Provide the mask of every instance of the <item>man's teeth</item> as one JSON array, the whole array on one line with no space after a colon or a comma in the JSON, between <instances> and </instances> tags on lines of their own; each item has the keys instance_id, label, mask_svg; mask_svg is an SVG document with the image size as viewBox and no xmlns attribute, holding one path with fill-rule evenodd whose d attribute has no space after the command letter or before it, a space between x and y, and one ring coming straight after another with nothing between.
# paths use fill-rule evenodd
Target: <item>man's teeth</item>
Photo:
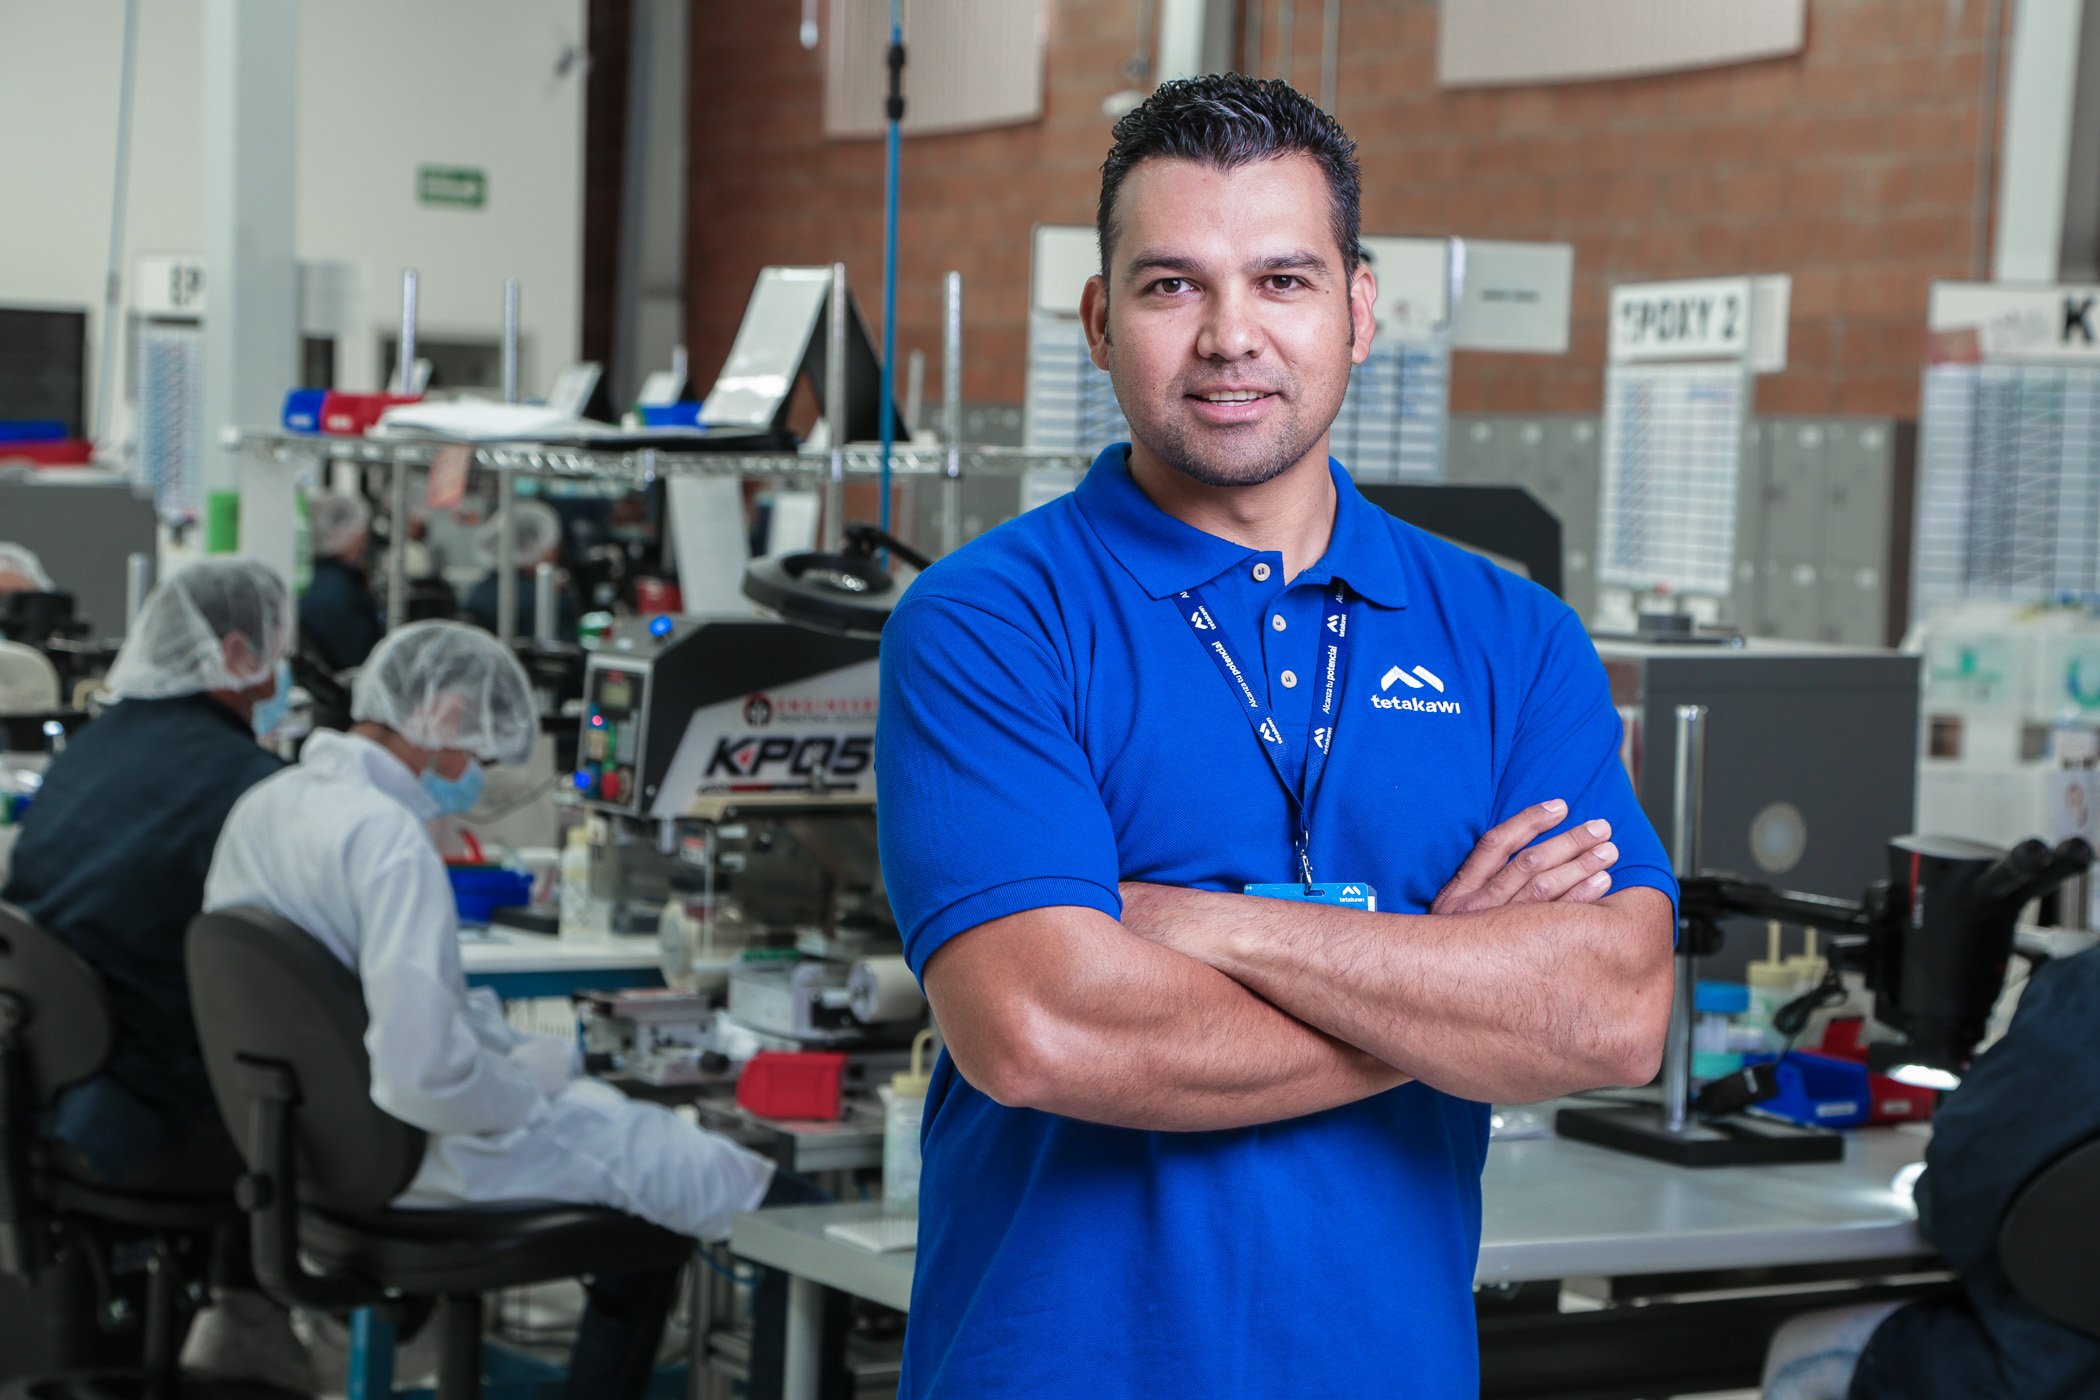
<instances>
[{"instance_id":1,"label":"man's teeth","mask_svg":"<svg viewBox=\"0 0 2100 1400\"><path fill-rule=\"evenodd\" d=\"M1231 404L1252 402L1265 396L1259 392L1244 392L1209 394L1202 396L1205 401L1222 404Z\"/></svg>"}]
</instances>

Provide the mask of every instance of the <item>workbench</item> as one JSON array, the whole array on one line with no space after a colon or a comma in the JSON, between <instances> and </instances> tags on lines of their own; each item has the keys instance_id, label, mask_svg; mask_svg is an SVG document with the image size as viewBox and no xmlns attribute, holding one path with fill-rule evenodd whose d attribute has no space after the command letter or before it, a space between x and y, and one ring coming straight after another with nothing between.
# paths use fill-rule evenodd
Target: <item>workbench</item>
<instances>
[{"instance_id":1,"label":"workbench","mask_svg":"<svg viewBox=\"0 0 2100 1400\"><path fill-rule=\"evenodd\" d=\"M1852 1134L1843 1162L1688 1170L1554 1137L1493 1143L1483 1176L1483 1232L1476 1281L1482 1291L1483 1395L1551 1394L1528 1388L1534 1371L1571 1393L1570 1352L1612 1351L1649 1366L1661 1364L1649 1333L1668 1329L1689 1352L1714 1352L1686 1322L1732 1325L1689 1296L1726 1287L1754 1315L1802 1310L1800 1301L1760 1306L1756 1300L1791 1293L1808 1277L1910 1280L1895 1286L1919 1293L1942 1284L1930 1248L1917 1229L1906 1178L1922 1160L1928 1133L1903 1127ZM858 1203L766 1210L739 1218L731 1242L732 1253L791 1275L787 1400L809 1400L817 1394L817 1322L824 1290L835 1289L899 1310L909 1310L915 1253L873 1253L824 1235L825 1224L881 1214L881 1204ZM1568 1280L1593 1280L1594 1311L1561 1312L1561 1284ZM1749 1350L1762 1354L1762 1338L1751 1338L1729 1358L1713 1354L1699 1364L1716 1373L1738 1368ZM1641 1324L1641 1349L1630 1349L1622 1319ZM1649 1307L1615 1307L1637 1297Z\"/></svg>"}]
</instances>

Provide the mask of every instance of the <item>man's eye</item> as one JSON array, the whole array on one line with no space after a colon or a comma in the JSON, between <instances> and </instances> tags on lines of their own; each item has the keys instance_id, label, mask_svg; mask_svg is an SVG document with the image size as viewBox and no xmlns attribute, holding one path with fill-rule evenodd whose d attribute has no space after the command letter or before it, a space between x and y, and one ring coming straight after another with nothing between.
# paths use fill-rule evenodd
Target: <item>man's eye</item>
<instances>
[{"instance_id":1,"label":"man's eye","mask_svg":"<svg viewBox=\"0 0 2100 1400\"><path fill-rule=\"evenodd\" d=\"M1281 274L1271 277L1272 286L1279 290L1287 291L1299 289L1304 286L1304 280L1294 275Z\"/></svg>"},{"instance_id":2,"label":"man's eye","mask_svg":"<svg viewBox=\"0 0 2100 1400\"><path fill-rule=\"evenodd\" d=\"M1160 279L1153 284L1152 291L1171 294L1184 290L1190 285L1186 279L1169 277Z\"/></svg>"}]
</instances>

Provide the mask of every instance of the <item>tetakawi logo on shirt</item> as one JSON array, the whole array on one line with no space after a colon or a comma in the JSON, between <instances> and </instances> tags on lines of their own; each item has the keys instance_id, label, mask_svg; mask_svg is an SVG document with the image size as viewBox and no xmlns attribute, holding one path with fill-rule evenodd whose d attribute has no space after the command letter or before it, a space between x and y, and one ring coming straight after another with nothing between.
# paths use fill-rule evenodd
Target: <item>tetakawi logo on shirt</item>
<instances>
[{"instance_id":1,"label":"tetakawi logo on shirt","mask_svg":"<svg viewBox=\"0 0 2100 1400\"><path fill-rule=\"evenodd\" d=\"M1264 719L1259 729L1262 738L1272 744L1282 744L1280 732L1273 719Z\"/></svg>"},{"instance_id":2,"label":"tetakawi logo on shirt","mask_svg":"<svg viewBox=\"0 0 2100 1400\"><path fill-rule=\"evenodd\" d=\"M1189 616L1192 623L1196 630L1216 630L1217 625L1206 607L1199 604Z\"/></svg>"},{"instance_id":3,"label":"tetakawi logo on shirt","mask_svg":"<svg viewBox=\"0 0 2100 1400\"><path fill-rule=\"evenodd\" d=\"M1324 753L1327 749L1332 731L1330 727L1317 727L1313 733L1313 742Z\"/></svg>"},{"instance_id":4,"label":"tetakawi logo on shirt","mask_svg":"<svg viewBox=\"0 0 2100 1400\"><path fill-rule=\"evenodd\" d=\"M1339 636L1346 636L1347 614L1336 613L1328 616L1326 620L1327 629Z\"/></svg>"},{"instance_id":5,"label":"tetakawi logo on shirt","mask_svg":"<svg viewBox=\"0 0 2100 1400\"><path fill-rule=\"evenodd\" d=\"M1397 683L1413 691L1429 690L1440 696L1446 691L1445 681L1425 666L1417 665L1410 670L1397 665L1390 668L1381 679L1380 692L1390 692ZM1394 696L1379 694L1371 697L1371 704L1376 708L1411 712L1459 714L1462 708L1457 700L1434 699L1418 695Z\"/></svg>"}]
</instances>

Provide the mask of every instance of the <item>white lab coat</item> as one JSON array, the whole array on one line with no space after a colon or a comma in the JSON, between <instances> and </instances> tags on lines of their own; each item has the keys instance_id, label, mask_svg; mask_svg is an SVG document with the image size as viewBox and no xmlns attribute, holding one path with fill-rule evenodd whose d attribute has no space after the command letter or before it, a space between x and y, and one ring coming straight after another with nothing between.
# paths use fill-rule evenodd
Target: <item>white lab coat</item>
<instances>
[{"instance_id":1,"label":"white lab coat","mask_svg":"<svg viewBox=\"0 0 2100 1400\"><path fill-rule=\"evenodd\" d=\"M772 1164L653 1105L633 1101L601 1082L573 1079L573 1046L512 1031L492 994L464 986L450 883L425 825L434 810L416 775L385 749L362 738L322 731L308 741L299 764L256 785L235 804L222 832L205 886L206 910L249 904L266 907L311 933L361 978L368 1010L373 1102L430 1135L423 1165L397 1204L430 1207L482 1202L560 1201L617 1208L702 1240L724 1238L734 1214L756 1207L770 1185Z\"/></svg>"}]
</instances>

